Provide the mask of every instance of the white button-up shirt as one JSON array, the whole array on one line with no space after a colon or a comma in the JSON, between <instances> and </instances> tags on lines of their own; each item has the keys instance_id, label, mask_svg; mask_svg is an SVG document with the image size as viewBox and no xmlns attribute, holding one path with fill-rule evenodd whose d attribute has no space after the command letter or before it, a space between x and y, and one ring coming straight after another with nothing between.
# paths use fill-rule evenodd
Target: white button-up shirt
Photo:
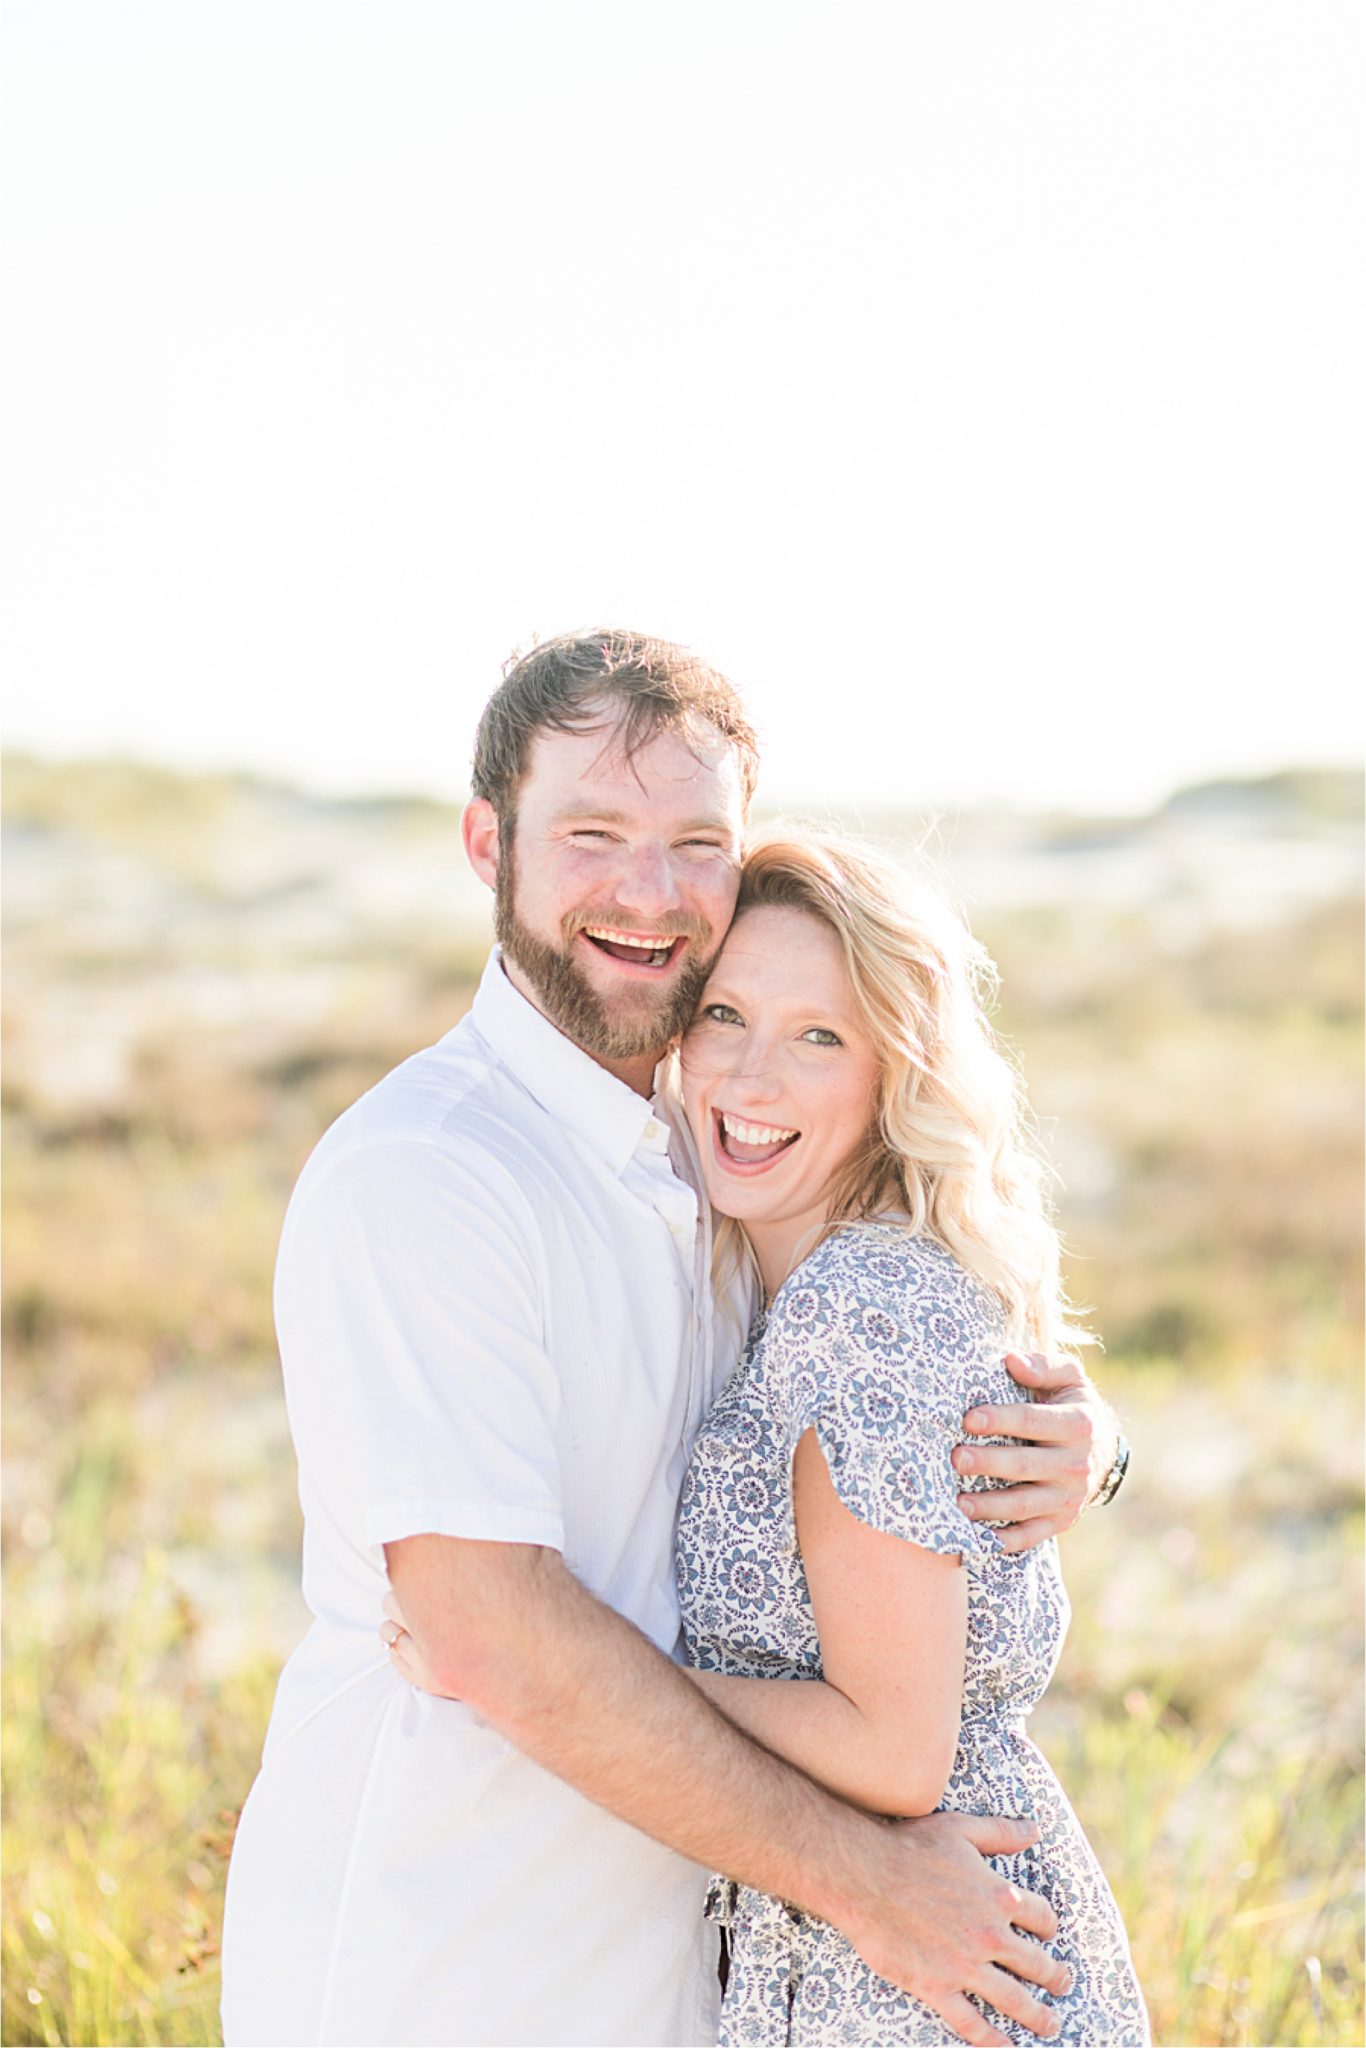
<instances>
[{"instance_id":1,"label":"white button-up shirt","mask_svg":"<svg viewBox=\"0 0 1366 2048\"><path fill-rule=\"evenodd\" d=\"M716 2039L715 1935L701 1920L705 1875L530 1762L469 1707L420 1694L395 1675L378 1641L387 1542L424 1532L552 1546L590 1591L674 1655L680 1628L671 1560L675 1513L692 1434L735 1355L734 1334L714 1335L707 1281L710 1237L693 1188L673 1168L680 1141L650 1104L600 1068L512 988L494 955L469 1015L437 1045L402 1064L331 1127L305 1168L285 1221L275 1308L304 1512L304 1593L316 1621L283 1673L259 1776L242 1817L231 1869L224 1937L224 2025L229 2044L700 2043Z\"/></svg>"}]
</instances>

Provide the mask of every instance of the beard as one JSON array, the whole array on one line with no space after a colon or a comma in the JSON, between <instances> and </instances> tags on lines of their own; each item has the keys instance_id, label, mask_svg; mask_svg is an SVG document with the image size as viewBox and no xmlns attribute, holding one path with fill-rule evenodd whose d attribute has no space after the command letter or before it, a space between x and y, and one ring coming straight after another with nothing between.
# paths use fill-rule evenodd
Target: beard
<instances>
[{"instance_id":1,"label":"beard","mask_svg":"<svg viewBox=\"0 0 1366 2048\"><path fill-rule=\"evenodd\" d=\"M495 936L505 956L527 977L541 1012L565 1035L596 1059L621 1061L662 1054L692 1020L720 943L705 958L696 950L711 937L710 927L676 919L661 921L661 936L688 938L692 948L678 977L657 990L640 983L624 984L616 996L607 998L594 987L575 951L575 935L586 923L610 929L617 921L614 913L598 914L589 909L573 912L563 920L561 946L553 945L523 923L517 911L515 859L511 831L503 827L494 896Z\"/></svg>"}]
</instances>

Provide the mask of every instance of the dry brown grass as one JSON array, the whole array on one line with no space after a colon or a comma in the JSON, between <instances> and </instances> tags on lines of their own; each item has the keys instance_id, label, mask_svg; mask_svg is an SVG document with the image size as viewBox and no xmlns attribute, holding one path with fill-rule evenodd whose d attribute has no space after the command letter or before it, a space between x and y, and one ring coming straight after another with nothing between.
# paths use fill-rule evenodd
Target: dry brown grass
<instances>
[{"instance_id":1,"label":"dry brown grass","mask_svg":"<svg viewBox=\"0 0 1366 2048\"><path fill-rule=\"evenodd\" d=\"M130 769L82 805L61 777L21 776L20 814L141 863L140 876L77 860L67 904L21 920L10 932L6 1091L6 1919L4 2037L9 2042L215 2042L215 1949L226 1834L252 1774L279 1656L297 1628L297 1509L269 1326L269 1275L283 1202L306 1152L331 1117L398 1058L451 1024L468 1001L482 946L434 903L431 913L334 909L291 839L273 869L261 849L239 915L215 847L241 830L242 791L157 781L152 794ZM979 920L1005 971L1004 1025L1023 1051L1035 1103L1064 1175L1073 1285L1108 1341L1097 1371L1126 1412L1138 1455L1123 1501L1067 1541L1077 1624L1038 1726L1120 1893L1161 2042L1334 2043L1361 2040L1360 902L1336 900L1263 926L1172 934L1161 918L1088 904ZM403 858L431 857L418 825L398 814L325 820L330 862L342 832L397 836ZM171 876L180 895L146 894L146 876Z\"/></svg>"}]
</instances>

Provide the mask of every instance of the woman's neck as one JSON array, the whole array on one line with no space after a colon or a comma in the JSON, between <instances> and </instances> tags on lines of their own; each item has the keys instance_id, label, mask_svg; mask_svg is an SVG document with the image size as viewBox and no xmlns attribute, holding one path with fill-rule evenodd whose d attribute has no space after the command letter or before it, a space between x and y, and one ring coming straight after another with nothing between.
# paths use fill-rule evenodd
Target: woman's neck
<instances>
[{"instance_id":1,"label":"woman's neck","mask_svg":"<svg viewBox=\"0 0 1366 2048\"><path fill-rule=\"evenodd\" d=\"M744 1229L762 1282L766 1304L770 1304L784 1282L819 1241L829 1220L828 1216L815 1223L807 1218L798 1226L788 1223L745 1225Z\"/></svg>"}]
</instances>

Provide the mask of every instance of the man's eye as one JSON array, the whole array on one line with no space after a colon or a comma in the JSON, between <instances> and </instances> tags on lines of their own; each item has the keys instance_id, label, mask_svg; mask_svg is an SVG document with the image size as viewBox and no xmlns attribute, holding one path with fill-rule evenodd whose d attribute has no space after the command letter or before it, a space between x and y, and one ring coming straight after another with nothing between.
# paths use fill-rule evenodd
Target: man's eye
<instances>
[{"instance_id":1,"label":"man's eye","mask_svg":"<svg viewBox=\"0 0 1366 2048\"><path fill-rule=\"evenodd\" d=\"M824 1046L837 1047L841 1046L843 1042L836 1033L825 1027L813 1027L803 1034L804 1038L811 1042Z\"/></svg>"},{"instance_id":2,"label":"man's eye","mask_svg":"<svg viewBox=\"0 0 1366 2048\"><path fill-rule=\"evenodd\" d=\"M605 830L592 828L578 828L570 835L576 840L607 841L613 836Z\"/></svg>"}]
</instances>

